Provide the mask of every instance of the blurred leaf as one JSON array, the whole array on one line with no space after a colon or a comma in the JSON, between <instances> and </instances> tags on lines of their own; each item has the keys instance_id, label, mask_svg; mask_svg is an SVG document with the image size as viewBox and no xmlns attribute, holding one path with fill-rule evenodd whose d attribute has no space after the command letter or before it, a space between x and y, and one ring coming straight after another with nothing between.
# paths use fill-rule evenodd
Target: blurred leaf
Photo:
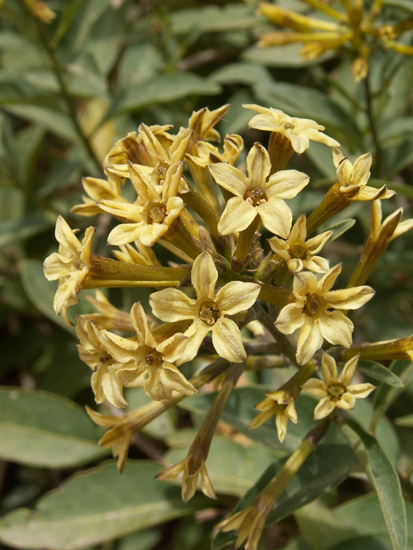
<instances>
[{"instance_id":1,"label":"blurred leaf","mask_svg":"<svg viewBox=\"0 0 413 550\"><path fill-rule=\"evenodd\" d=\"M10 220L0 224L0 248L15 242L21 240L31 237L40 233L52 226L51 222L47 221L42 214L38 213L36 214L28 214L23 218L16 220Z\"/></svg>"},{"instance_id":2,"label":"blurred leaf","mask_svg":"<svg viewBox=\"0 0 413 550\"><path fill-rule=\"evenodd\" d=\"M233 63L225 66L212 73L209 78L211 80L220 84L231 84L238 83L250 85L273 82L271 75L265 68L260 65L253 63ZM251 111L248 111L251 115Z\"/></svg>"},{"instance_id":3,"label":"blurred leaf","mask_svg":"<svg viewBox=\"0 0 413 550\"><path fill-rule=\"evenodd\" d=\"M117 550L148 550L153 547L158 543L161 536L160 532L153 530L145 530L136 532L121 538L116 546Z\"/></svg>"},{"instance_id":4,"label":"blurred leaf","mask_svg":"<svg viewBox=\"0 0 413 550\"><path fill-rule=\"evenodd\" d=\"M413 135L413 117L398 117L390 120L384 121L380 126L379 134L379 138L383 146L385 146L387 141L399 141L405 138L405 135Z\"/></svg>"},{"instance_id":5,"label":"blurred leaf","mask_svg":"<svg viewBox=\"0 0 413 550\"><path fill-rule=\"evenodd\" d=\"M411 414L395 419L395 424L397 424L399 426L411 428L413 428L413 414Z\"/></svg>"},{"instance_id":6,"label":"blurred leaf","mask_svg":"<svg viewBox=\"0 0 413 550\"><path fill-rule=\"evenodd\" d=\"M98 20L105 12L111 8L111 4L110 0L90 0L81 4L76 7L73 19L73 24L69 26L70 32L70 39L73 45L73 50L78 51L82 49L87 41L90 39L91 31Z\"/></svg>"},{"instance_id":7,"label":"blurred leaf","mask_svg":"<svg viewBox=\"0 0 413 550\"><path fill-rule=\"evenodd\" d=\"M37 467L54 468L66 468L81 465L108 453L104 450L98 447L97 429L82 408L66 398L51 394L8 387L0 389L0 455L2 459Z\"/></svg>"},{"instance_id":8,"label":"blurred leaf","mask_svg":"<svg viewBox=\"0 0 413 550\"><path fill-rule=\"evenodd\" d=\"M383 5L398 7L405 9L411 12L413 12L413 6L410 0L383 0Z\"/></svg>"},{"instance_id":9,"label":"blurred leaf","mask_svg":"<svg viewBox=\"0 0 413 550\"><path fill-rule=\"evenodd\" d=\"M63 5L63 9L59 16L58 25L52 43L55 48L61 40L65 35L71 24L75 16L78 12L84 0L67 0Z\"/></svg>"},{"instance_id":10,"label":"blurred leaf","mask_svg":"<svg viewBox=\"0 0 413 550\"><path fill-rule=\"evenodd\" d=\"M4 70L0 70L0 105L21 104L33 104L41 102L44 104L45 100L45 94L40 88L31 83L21 75L8 73Z\"/></svg>"},{"instance_id":11,"label":"blurred leaf","mask_svg":"<svg viewBox=\"0 0 413 550\"><path fill-rule=\"evenodd\" d=\"M163 75L141 83L129 87L123 96L115 104L107 116L108 118L116 116L121 113L138 111L150 105L161 103L165 103L183 98L192 95L214 95L220 93L221 89L219 85L209 81L191 73L179 73L171 75Z\"/></svg>"},{"instance_id":12,"label":"blurred leaf","mask_svg":"<svg viewBox=\"0 0 413 550\"><path fill-rule=\"evenodd\" d=\"M128 462L122 476L118 473L115 461L109 461L97 467L73 476L62 484L57 491L53 491L47 494L38 501L36 510L19 509L7 515L0 523L0 540L6 544L31 549L53 548L57 550L70 550L100 543L186 515L193 513L197 506L197 499L193 499L189 505L185 505L181 499L179 490L154 479L159 470L158 466L151 463L136 460Z\"/></svg>"},{"instance_id":13,"label":"blurred leaf","mask_svg":"<svg viewBox=\"0 0 413 550\"><path fill-rule=\"evenodd\" d=\"M266 524L270 524L278 521L317 498L322 493L331 489L340 483L348 474L357 462L351 449L345 445L332 445L320 444L305 462L297 474L288 485L275 505L273 510L268 517ZM233 511L235 513L246 508L254 499L268 484L281 468L286 459L277 461L271 465L252 488L242 498ZM234 532L223 533L221 531L213 541L213 548L218 549L232 543L236 537Z\"/></svg>"},{"instance_id":14,"label":"blurred leaf","mask_svg":"<svg viewBox=\"0 0 413 550\"><path fill-rule=\"evenodd\" d=\"M383 544L382 539L378 539L377 537L370 535L366 535L349 539L338 544L332 546L327 550L389 550L389 547L387 545Z\"/></svg>"},{"instance_id":15,"label":"blurred leaf","mask_svg":"<svg viewBox=\"0 0 413 550\"><path fill-rule=\"evenodd\" d=\"M317 118L317 122L325 126L328 133L334 132L334 137L340 141L344 138L346 142L361 143L361 136L359 131L346 112L342 110L340 106L328 98L328 96L317 90L293 84L277 82L270 84L257 85L254 89L257 99L265 104L285 111L291 116L307 118L312 119Z\"/></svg>"},{"instance_id":16,"label":"blurred leaf","mask_svg":"<svg viewBox=\"0 0 413 550\"><path fill-rule=\"evenodd\" d=\"M392 542L394 550L405 550L407 543L407 533L406 512L398 475L393 465L374 437L363 430L361 426L353 420L349 420L341 425L341 429L350 442L359 461L369 478L377 493L381 508ZM359 447L361 441L364 448Z\"/></svg>"},{"instance_id":17,"label":"blurred leaf","mask_svg":"<svg viewBox=\"0 0 413 550\"><path fill-rule=\"evenodd\" d=\"M35 123L37 123L47 129L59 136L65 139L76 142L78 139L78 135L70 118L66 114L47 107L32 105L8 105L4 108L9 112L17 116Z\"/></svg>"},{"instance_id":18,"label":"blurred leaf","mask_svg":"<svg viewBox=\"0 0 413 550\"><path fill-rule=\"evenodd\" d=\"M232 30L249 29L258 24L262 24L264 19L255 15L254 7L236 4L229 4L221 8L218 6L208 6L176 11L170 15L172 30L173 34L187 34L197 27L203 32L220 32Z\"/></svg>"},{"instance_id":19,"label":"blurred leaf","mask_svg":"<svg viewBox=\"0 0 413 550\"><path fill-rule=\"evenodd\" d=\"M83 70L79 66L72 64L69 71L65 74L66 83L69 91L72 97L84 99L99 97L107 98L106 89L106 82L95 73ZM34 71L30 71L25 74L27 81L46 91L61 94L61 89L56 75L50 71L44 70L38 70ZM79 72L77 75L75 71Z\"/></svg>"},{"instance_id":20,"label":"blurred leaf","mask_svg":"<svg viewBox=\"0 0 413 550\"><path fill-rule=\"evenodd\" d=\"M254 103L254 100L249 90L245 89L236 92L229 98L228 103L232 106L226 114L224 118L220 123L220 128L223 134L243 132L248 125L248 123L251 118L251 111L248 110L242 107L242 104Z\"/></svg>"},{"instance_id":21,"label":"blurred leaf","mask_svg":"<svg viewBox=\"0 0 413 550\"><path fill-rule=\"evenodd\" d=\"M376 188L380 188L385 185L390 189L396 191L396 193L403 195L410 199L413 199L413 187L410 185L408 185L391 181L383 180L373 178L369 180L369 185L370 185Z\"/></svg>"},{"instance_id":22,"label":"blurred leaf","mask_svg":"<svg viewBox=\"0 0 413 550\"><path fill-rule=\"evenodd\" d=\"M269 449L259 444L249 442L239 443L215 435L208 457L207 468L209 477L216 492L224 494L242 497L249 488L256 482L260 472L264 470L279 457L279 453ZM187 447L186 448L174 449L168 453L165 458L167 464L171 465L175 464L186 457L188 451ZM177 484L180 486L181 482L177 480Z\"/></svg>"},{"instance_id":23,"label":"blurred leaf","mask_svg":"<svg viewBox=\"0 0 413 550\"><path fill-rule=\"evenodd\" d=\"M343 219L333 224L328 226L327 230L334 230L334 232L330 238L328 242L331 242L335 240L341 236L347 231L351 228L353 227L357 220L353 219Z\"/></svg>"},{"instance_id":24,"label":"blurred leaf","mask_svg":"<svg viewBox=\"0 0 413 550\"><path fill-rule=\"evenodd\" d=\"M358 363L357 369L372 378L379 381L391 386L396 387L404 387L402 380L396 375L387 368L381 364L375 361L363 360Z\"/></svg>"},{"instance_id":25,"label":"blurred leaf","mask_svg":"<svg viewBox=\"0 0 413 550\"><path fill-rule=\"evenodd\" d=\"M129 86L152 79L161 72L164 63L161 55L151 43L141 43L130 46L125 52L123 56L119 67L118 86L120 90L127 89Z\"/></svg>"},{"instance_id":26,"label":"blurred leaf","mask_svg":"<svg viewBox=\"0 0 413 550\"><path fill-rule=\"evenodd\" d=\"M272 46L263 48L261 47L254 46L244 52L242 58L249 62L258 63L267 66L274 67L299 68L313 66L333 57L334 57L334 53L328 52L314 59L304 59L300 56L299 52L301 48L301 44L289 44L282 46Z\"/></svg>"},{"instance_id":27,"label":"blurred leaf","mask_svg":"<svg viewBox=\"0 0 413 550\"><path fill-rule=\"evenodd\" d=\"M57 283L48 281L44 276L42 263L37 260L24 260L21 265L21 275L23 286L28 296L32 302L43 314L66 330L73 334L75 333L74 328L67 325L62 317L56 315L53 308L53 303L54 297L57 287Z\"/></svg>"}]
</instances>

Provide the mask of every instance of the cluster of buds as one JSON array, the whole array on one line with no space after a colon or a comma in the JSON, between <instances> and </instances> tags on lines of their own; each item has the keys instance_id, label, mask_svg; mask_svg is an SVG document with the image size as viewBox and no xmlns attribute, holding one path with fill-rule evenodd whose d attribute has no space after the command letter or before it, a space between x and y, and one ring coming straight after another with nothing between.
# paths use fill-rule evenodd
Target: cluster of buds
<instances>
[{"instance_id":1,"label":"cluster of buds","mask_svg":"<svg viewBox=\"0 0 413 550\"><path fill-rule=\"evenodd\" d=\"M205 108L191 115L187 127L171 134L171 126L145 126L119 140L104 159L105 180L89 177L82 180L87 196L72 211L85 216L108 213L118 222L108 235L108 243L117 247L114 260L91 252L95 230L90 226L81 242L63 218L58 219L55 232L60 248L43 262L46 278L59 281L53 308L69 322L68 307L76 303L81 289L153 287L148 304L135 303L129 312L118 310L99 289L94 297L86 296L98 312L78 316L76 330L80 357L93 371L91 384L97 403L109 402L113 407L127 407L123 388L141 388L154 401L123 415L108 416L89 411L96 424L109 428L100 443L111 447L122 471L132 436L161 414L214 380L222 384L186 459L157 476L167 481L183 474L182 497L186 502L195 492L199 476L203 493L212 498L216 497L205 466L211 441L225 405L245 368L295 366L298 372L280 388L266 393L266 398L255 406L260 411L249 427L254 429L275 415L279 440L283 442L289 421L298 422L295 404L302 390L322 398L315 410L315 417L322 425L340 409L353 409L356 398L366 397L375 387L367 383L352 384L359 358L396 358L411 353L411 339L352 347L354 324L346 315L372 299L375 291L364 283L391 240L413 227L413 220L401 223L401 209L381 223L381 199L389 199L394 192L368 186L372 156L365 153L352 164L337 148L340 144L324 133L324 128L312 120L291 118L279 110L252 105L243 106L255 112L249 127L269 132L268 146L255 142L246 156L246 171L237 161L244 144L240 135L226 135L222 149L210 143L221 141L215 126L229 109L228 105L214 111ZM328 259L319 254L333 235L332 229L315 234L319 227L355 201L372 202L372 226L364 251L347 288L332 290L341 271L341 263L330 267ZM313 140L331 148L338 179L308 218L303 212L295 222L289 204L310 182L306 173L286 168L291 156L304 152ZM241 543L248 537L247 548L255 548L266 517L261 515L258 524L250 518L254 508L246 512L249 521L226 520L222 529L238 529ZM308 436L287 464L295 471L319 439L324 429ZM204 369L188 380L179 368L197 357L203 358ZM272 505L288 477L267 487ZM159 252L170 259L165 267L158 258ZM336 359L346 364L338 375ZM337 346L334 357L327 353L331 346ZM318 377L319 364L323 380Z\"/></svg>"},{"instance_id":2,"label":"cluster of buds","mask_svg":"<svg viewBox=\"0 0 413 550\"><path fill-rule=\"evenodd\" d=\"M284 31L269 32L261 35L258 45L264 47L298 43L304 44L299 52L304 59L313 59L327 52L344 48L350 51L353 57L352 73L356 82L366 78L369 58L372 53L377 50L389 49L405 55L413 55L413 47L404 44L396 40L404 33L413 28L413 22L412 18L402 21L387 21L383 12L382 0L375 0L368 2L361 0L339 0L342 9L337 9L326 2L318 0L300 0L320 13L322 17L318 18L291 11L273 4L264 2L259 4L259 12L279 27L289 29L294 32Z\"/></svg>"}]
</instances>

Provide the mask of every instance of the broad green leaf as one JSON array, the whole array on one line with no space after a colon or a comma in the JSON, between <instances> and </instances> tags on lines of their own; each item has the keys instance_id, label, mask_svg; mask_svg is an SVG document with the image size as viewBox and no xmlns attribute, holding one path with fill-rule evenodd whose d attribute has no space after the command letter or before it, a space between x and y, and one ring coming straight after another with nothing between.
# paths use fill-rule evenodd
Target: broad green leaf
<instances>
[{"instance_id":1,"label":"broad green leaf","mask_svg":"<svg viewBox=\"0 0 413 550\"><path fill-rule=\"evenodd\" d=\"M350 442L361 465L367 474L377 493L381 508L392 542L394 550L406 550L407 546L407 533L406 512L398 475L396 470L391 462L374 437L363 430L361 426L352 419L341 425L341 429ZM362 442L364 448L359 447Z\"/></svg>"},{"instance_id":2,"label":"broad green leaf","mask_svg":"<svg viewBox=\"0 0 413 550\"><path fill-rule=\"evenodd\" d=\"M238 83L252 85L258 85L261 83L269 83L273 82L271 75L265 68L260 65L253 63L233 63L225 66L212 73L209 78L211 80L220 84L231 84ZM251 111L248 111L251 115Z\"/></svg>"},{"instance_id":3,"label":"broad green leaf","mask_svg":"<svg viewBox=\"0 0 413 550\"><path fill-rule=\"evenodd\" d=\"M40 499L35 510L21 508L5 516L0 523L0 540L5 544L29 549L53 548L57 550L71 550L108 541L194 512L197 506L197 498L193 499L189 505L182 502L179 490L154 479L159 470L158 466L151 463L137 460L128 462L122 476L118 473L115 461L109 461L97 467L73 476L62 484L58 490L50 492Z\"/></svg>"},{"instance_id":4,"label":"broad green leaf","mask_svg":"<svg viewBox=\"0 0 413 550\"><path fill-rule=\"evenodd\" d=\"M327 133L334 132L334 137L340 141L344 139L347 143L351 141L356 144L360 144L361 138L360 133L354 123L345 111L325 94L317 90L293 84L277 82L270 84L259 85L254 88L258 100L269 106L283 110L291 116L307 118L312 119L316 118L318 123L324 125L327 129Z\"/></svg>"},{"instance_id":5,"label":"broad green leaf","mask_svg":"<svg viewBox=\"0 0 413 550\"><path fill-rule=\"evenodd\" d=\"M78 135L70 118L65 114L45 106L29 105L8 105L4 108L8 111L17 116L30 121L36 123L63 138L72 141L78 141Z\"/></svg>"},{"instance_id":6,"label":"broad green leaf","mask_svg":"<svg viewBox=\"0 0 413 550\"><path fill-rule=\"evenodd\" d=\"M267 469L269 465L279 458L279 453L256 443L246 446L233 441L216 436L213 440L206 464L209 477L216 492L219 493L242 497L245 493L257 480L259 474ZM187 457L188 448L182 448L180 449L174 449L167 454L165 458L168 465L173 465ZM176 482L180 485L180 481Z\"/></svg>"},{"instance_id":7,"label":"broad green leaf","mask_svg":"<svg viewBox=\"0 0 413 550\"><path fill-rule=\"evenodd\" d=\"M9 73L3 70L0 70L0 105L11 104L27 103L27 104L39 102L44 94L40 88L34 85L21 75Z\"/></svg>"},{"instance_id":8,"label":"broad green leaf","mask_svg":"<svg viewBox=\"0 0 413 550\"><path fill-rule=\"evenodd\" d=\"M359 370L370 377L391 386L400 388L404 387L402 380L395 374L387 368L381 364L375 361L363 360L365 361L359 361L357 368Z\"/></svg>"},{"instance_id":9,"label":"broad green leaf","mask_svg":"<svg viewBox=\"0 0 413 550\"><path fill-rule=\"evenodd\" d=\"M15 220L11 220L0 224L0 248L24 239L34 236L51 227L51 222L47 221L41 213L37 214L27 215L23 218Z\"/></svg>"},{"instance_id":10,"label":"broad green leaf","mask_svg":"<svg viewBox=\"0 0 413 550\"><path fill-rule=\"evenodd\" d=\"M334 230L334 232L330 238L328 242L331 242L335 240L341 236L352 227L353 227L356 222L356 220L351 218L352 219L344 219L337 222L333 224L328 226L327 230Z\"/></svg>"},{"instance_id":11,"label":"broad green leaf","mask_svg":"<svg viewBox=\"0 0 413 550\"><path fill-rule=\"evenodd\" d=\"M90 0L80 5L80 9L77 10L73 19L73 23L69 28L70 30L69 35L73 45L73 50L78 51L85 47L90 39L92 30L98 20L110 7L110 0Z\"/></svg>"},{"instance_id":12,"label":"broad green leaf","mask_svg":"<svg viewBox=\"0 0 413 550\"><path fill-rule=\"evenodd\" d=\"M53 300L57 287L57 283L48 281L44 276L42 263L37 260L24 260L21 265L21 278L23 286L28 296L33 303L43 314L66 330L73 334L75 333L73 327L69 327L61 316L56 316L53 307Z\"/></svg>"},{"instance_id":13,"label":"broad green leaf","mask_svg":"<svg viewBox=\"0 0 413 550\"><path fill-rule=\"evenodd\" d=\"M119 540L117 547L116 545L117 550L148 550L158 544L161 536L161 533L155 530L146 530L142 531L139 531L126 536Z\"/></svg>"},{"instance_id":14,"label":"broad green leaf","mask_svg":"<svg viewBox=\"0 0 413 550\"><path fill-rule=\"evenodd\" d=\"M254 46L244 52L242 58L249 62L258 63L267 66L274 67L299 68L313 66L334 56L334 53L327 52L325 54L314 59L304 59L300 56L299 52L301 48L301 44L290 44L282 46L272 46L263 48Z\"/></svg>"},{"instance_id":15,"label":"broad green leaf","mask_svg":"<svg viewBox=\"0 0 413 550\"><path fill-rule=\"evenodd\" d=\"M113 117L125 112L133 112L141 110L150 105L161 103L165 103L187 97L191 95L214 95L220 93L221 87L217 84L209 81L191 73L178 73L171 75L163 75L130 87L114 106L108 114L108 118Z\"/></svg>"},{"instance_id":16,"label":"broad green leaf","mask_svg":"<svg viewBox=\"0 0 413 550\"><path fill-rule=\"evenodd\" d=\"M413 414L409 414L399 418L395 419L395 424L397 424L399 426L411 428L413 428Z\"/></svg>"},{"instance_id":17,"label":"broad green leaf","mask_svg":"<svg viewBox=\"0 0 413 550\"><path fill-rule=\"evenodd\" d=\"M330 546L328 550L389 550L389 546L385 545L383 540L371 535L361 536L355 537L337 544Z\"/></svg>"},{"instance_id":18,"label":"broad green leaf","mask_svg":"<svg viewBox=\"0 0 413 550\"><path fill-rule=\"evenodd\" d=\"M387 142L395 142L399 141L404 138L406 134L410 135L413 134L413 117L401 117L392 119L381 124L379 136L383 146L385 146Z\"/></svg>"},{"instance_id":19,"label":"broad green leaf","mask_svg":"<svg viewBox=\"0 0 413 550\"><path fill-rule=\"evenodd\" d=\"M402 8L413 13L413 6L410 0L383 0L383 5L391 6L395 7Z\"/></svg>"},{"instance_id":20,"label":"broad green leaf","mask_svg":"<svg viewBox=\"0 0 413 550\"><path fill-rule=\"evenodd\" d=\"M186 34L192 32L194 28L198 27L201 32L220 32L243 29L249 29L258 24L262 24L264 19L256 15L253 7L236 4L230 4L224 7L214 6L208 6L176 11L170 15L171 26L173 34Z\"/></svg>"},{"instance_id":21,"label":"broad green leaf","mask_svg":"<svg viewBox=\"0 0 413 550\"><path fill-rule=\"evenodd\" d=\"M336 445L320 444L303 465L284 491L267 520L267 525L276 522L287 516L303 506L309 503L326 491L330 490L344 480L357 462L351 449L346 445ZM252 488L248 491L235 508L233 513L245 509L279 471L286 459L282 459L271 465ZM221 533L214 539L213 548L217 549L226 546L234 541L235 537L234 531L227 533Z\"/></svg>"},{"instance_id":22,"label":"broad green leaf","mask_svg":"<svg viewBox=\"0 0 413 550\"><path fill-rule=\"evenodd\" d=\"M0 390L0 456L4 459L32 466L51 468L64 468L78 466L108 453L98 447L97 429L87 415L84 410L73 402L60 396L43 392L38 392L3 386Z\"/></svg>"},{"instance_id":23,"label":"broad green leaf","mask_svg":"<svg viewBox=\"0 0 413 550\"><path fill-rule=\"evenodd\" d=\"M55 35L52 43L55 48L65 35L84 0L69 0L63 5L63 9L60 14L58 24Z\"/></svg>"}]
</instances>

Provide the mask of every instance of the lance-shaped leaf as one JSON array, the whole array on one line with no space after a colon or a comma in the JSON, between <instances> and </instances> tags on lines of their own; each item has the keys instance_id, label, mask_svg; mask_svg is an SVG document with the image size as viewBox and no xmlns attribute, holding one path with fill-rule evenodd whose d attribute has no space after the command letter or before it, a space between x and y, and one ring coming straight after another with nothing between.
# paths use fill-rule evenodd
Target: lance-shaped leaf
<instances>
[{"instance_id":1,"label":"lance-shaped leaf","mask_svg":"<svg viewBox=\"0 0 413 550\"><path fill-rule=\"evenodd\" d=\"M349 420L341 425L341 429L351 444L360 463L365 471L376 491L384 518L390 535L394 550L407 550L407 530L406 511L398 475L392 463L375 438L363 430L361 426L353 420Z\"/></svg>"},{"instance_id":2,"label":"lance-shaped leaf","mask_svg":"<svg viewBox=\"0 0 413 550\"><path fill-rule=\"evenodd\" d=\"M359 361L357 369L362 372L371 378L372 378L393 387L401 388L405 387L402 381L398 376L378 362L370 360L365 360L363 361Z\"/></svg>"}]
</instances>

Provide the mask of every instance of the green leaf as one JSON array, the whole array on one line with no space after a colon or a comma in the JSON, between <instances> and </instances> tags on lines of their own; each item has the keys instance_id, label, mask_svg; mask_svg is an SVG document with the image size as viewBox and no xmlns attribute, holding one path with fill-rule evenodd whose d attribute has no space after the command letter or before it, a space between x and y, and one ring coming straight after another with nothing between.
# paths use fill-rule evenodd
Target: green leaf
<instances>
[{"instance_id":1,"label":"green leaf","mask_svg":"<svg viewBox=\"0 0 413 550\"><path fill-rule=\"evenodd\" d=\"M97 429L82 408L66 398L44 392L38 392L8 387L0 389L0 455L2 459L12 461L31 466L51 468L65 468L79 466L108 453L98 447Z\"/></svg>"},{"instance_id":2,"label":"green leaf","mask_svg":"<svg viewBox=\"0 0 413 550\"><path fill-rule=\"evenodd\" d=\"M57 286L56 282L51 282L46 279L43 272L43 267L41 262L37 260L24 260L21 265L21 278L24 289L32 302L44 315L71 333L75 334L73 327L69 327L63 319L55 314L53 307L53 301Z\"/></svg>"},{"instance_id":3,"label":"green leaf","mask_svg":"<svg viewBox=\"0 0 413 550\"><path fill-rule=\"evenodd\" d=\"M212 73L209 78L211 80L220 84L231 84L238 83L250 85L257 85L261 83L269 83L273 82L271 75L265 68L260 65L253 63L233 63L225 66ZM251 111L247 111L250 115L251 118Z\"/></svg>"},{"instance_id":4,"label":"green leaf","mask_svg":"<svg viewBox=\"0 0 413 550\"><path fill-rule=\"evenodd\" d=\"M334 232L330 238L328 242L331 242L335 240L341 236L352 227L353 227L356 222L356 220L352 218L348 219L344 219L337 222L329 226L326 230L334 230Z\"/></svg>"},{"instance_id":5,"label":"green leaf","mask_svg":"<svg viewBox=\"0 0 413 550\"><path fill-rule=\"evenodd\" d=\"M255 15L254 7L236 4L230 4L224 7L212 6L199 7L195 9L178 10L170 15L170 20L173 34L188 34L197 28L202 32L220 32L243 29L250 29L254 26L262 23L264 19Z\"/></svg>"},{"instance_id":6,"label":"green leaf","mask_svg":"<svg viewBox=\"0 0 413 550\"><path fill-rule=\"evenodd\" d=\"M36 123L63 138L72 141L78 141L78 135L70 118L66 114L44 106L30 105L8 105L4 108L8 111L17 116L30 121Z\"/></svg>"},{"instance_id":7,"label":"green leaf","mask_svg":"<svg viewBox=\"0 0 413 550\"><path fill-rule=\"evenodd\" d=\"M51 223L45 219L43 215L39 213L40 214L32 214L16 220L11 220L0 224L0 248L16 242L36 235L51 227Z\"/></svg>"},{"instance_id":8,"label":"green leaf","mask_svg":"<svg viewBox=\"0 0 413 550\"><path fill-rule=\"evenodd\" d=\"M366 535L364 536L358 536L334 545L327 550L387 550L390 548L376 537L371 535Z\"/></svg>"},{"instance_id":9,"label":"green leaf","mask_svg":"<svg viewBox=\"0 0 413 550\"><path fill-rule=\"evenodd\" d=\"M396 425L404 427L413 428L413 414L409 414L399 418L395 419L395 423Z\"/></svg>"},{"instance_id":10,"label":"green leaf","mask_svg":"<svg viewBox=\"0 0 413 550\"><path fill-rule=\"evenodd\" d=\"M371 378L379 381L391 386L400 388L405 387L401 379L386 367L375 361L365 360L363 361L359 361L357 368L359 370Z\"/></svg>"},{"instance_id":11,"label":"green leaf","mask_svg":"<svg viewBox=\"0 0 413 550\"><path fill-rule=\"evenodd\" d=\"M388 6L399 7L404 9L413 13L413 6L410 0L383 0L383 6Z\"/></svg>"},{"instance_id":12,"label":"green leaf","mask_svg":"<svg viewBox=\"0 0 413 550\"><path fill-rule=\"evenodd\" d=\"M406 550L407 546L407 529L406 512L399 479L397 472L393 465L374 437L363 430L361 426L353 420L348 420L340 426L344 434L348 439L354 450L359 461L369 478L377 493L381 508L392 542L394 550ZM363 445L364 449L360 448L360 441Z\"/></svg>"},{"instance_id":13,"label":"green leaf","mask_svg":"<svg viewBox=\"0 0 413 550\"><path fill-rule=\"evenodd\" d=\"M300 56L299 52L301 48L301 44L289 44L282 46L272 46L263 48L254 46L244 52L242 58L249 62L258 63L267 66L274 67L299 68L312 66L331 58L334 57L334 53L327 52L325 54L314 59L304 59Z\"/></svg>"},{"instance_id":14,"label":"green leaf","mask_svg":"<svg viewBox=\"0 0 413 550\"><path fill-rule=\"evenodd\" d=\"M317 118L318 123L324 125L327 129L327 133L334 133L334 137L340 141L344 140L348 143L361 144L361 138L360 132L346 112L336 103L323 93L317 90L293 84L276 82L271 83L258 86L254 88L257 98L266 105L283 110L291 116L308 118L311 119Z\"/></svg>"},{"instance_id":15,"label":"green leaf","mask_svg":"<svg viewBox=\"0 0 413 550\"><path fill-rule=\"evenodd\" d=\"M129 87L126 92L113 107L107 116L107 118L113 117L125 112L133 112L141 110L150 105L161 103L165 103L187 97L191 95L214 95L220 93L221 87L217 84L209 81L191 73L178 73L171 75L163 75L152 79Z\"/></svg>"},{"instance_id":16,"label":"green leaf","mask_svg":"<svg viewBox=\"0 0 413 550\"><path fill-rule=\"evenodd\" d=\"M353 453L347 445L332 445L320 444L303 465L284 491L267 520L266 524L277 522L313 500L325 492L336 486L345 479L350 471L357 463ZM282 459L271 465L252 488L248 491L235 508L233 513L245 509L266 486L281 468L286 459ZM235 537L234 532L224 533L220 532L214 541L212 548L216 549L226 546L234 541Z\"/></svg>"},{"instance_id":17,"label":"green leaf","mask_svg":"<svg viewBox=\"0 0 413 550\"><path fill-rule=\"evenodd\" d=\"M159 466L146 462L137 460L128 462L122 475L118 474L115 461L109 461L96 468L74 475L60 486L58 490L50 492L40 499L35 510L19 509L7 515L0 523L0 539L4 544L31 549L53 548L57 550L71 550L97 544L195 512L198 500L194 498L188 506L183 503L180 496L180 491L167 484L153 479L159 471Z\"/></svg>"}]
</instances>

